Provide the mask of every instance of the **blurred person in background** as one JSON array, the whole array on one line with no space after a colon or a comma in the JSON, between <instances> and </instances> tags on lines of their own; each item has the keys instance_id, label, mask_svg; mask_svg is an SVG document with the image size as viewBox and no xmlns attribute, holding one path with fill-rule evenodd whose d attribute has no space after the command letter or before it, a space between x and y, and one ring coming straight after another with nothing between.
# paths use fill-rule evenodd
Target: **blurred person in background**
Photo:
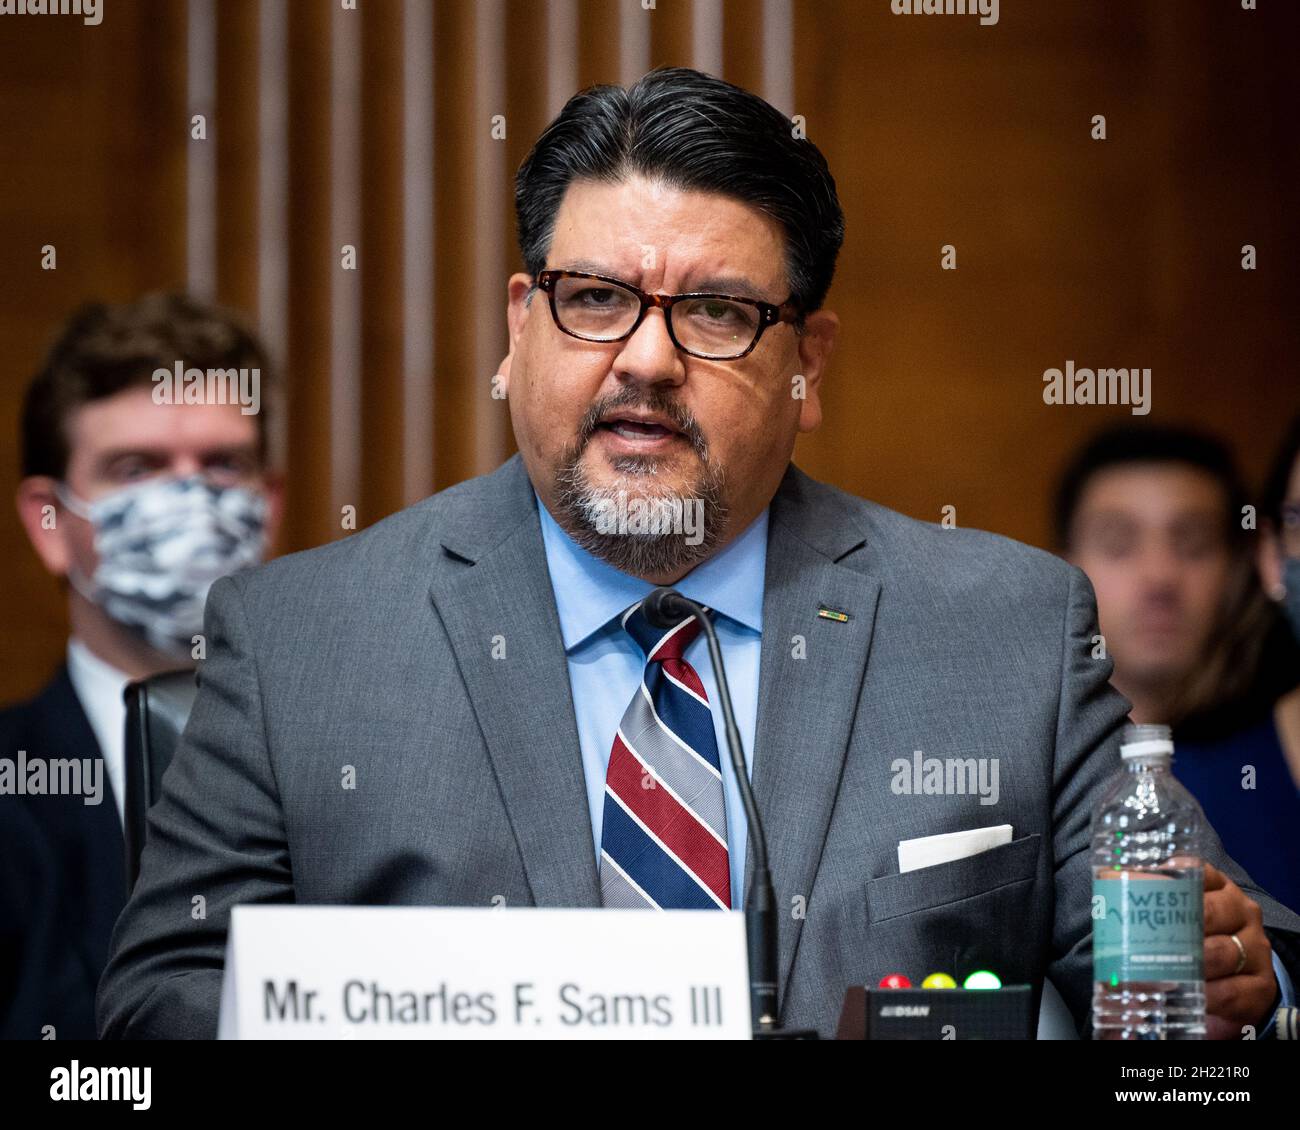
<instances>
[{"instance_id":1,"label":"blurred person in background","mask_svg":"<svg viewBox=\"0 0 1300 1130\"><path fill-rule=\"evenodd\" d=\"M1300 415L1296 415L1276 456L1262 493L1262 517L1258 558L1260 576L1267 596L1278 605L1294 638L1300 643ZM1275 717L1294 776L1300 781L1300 687L1278 700ZM1300 671L1294 677L1300 682Z\"/></svg>"},{"instance_id":2,"label":"blurred person in background","mask_svg":"<svg viewBox=\"0 0 1300 1130\"><path fill-rule=\"evenodd\" d=\"M21 414L22 477L15 502L34 552L65 588L70 629L65 662L35 699L0 711L0 756L28 778L25 792L0 791L0 1038L94 1038L94 1000L112 929L127 896L123 845L125 686L131 681L193 665L202 654L202 615L208 588L218 577L261 562L278 525L281 483L268 469L262 382L269 369L263 346L232 315L180 294L154 294L125 305L88 305L69 318L27 392ZM52 759L75 759L85 766L78 795L52 795ZM30 773L38 761L46 772L44 793ZM197 369L203 382L182 383Z\"/></svg>"},{"instance_id":3,"label":"blurred person in background","mask_svg":"<svg viewBox=\"0 0 1300 1130\"><path fill-rule=\"evenodd\" d=\"M1177 776L1196 796L1229 853L1287 907L1300 904L1300 760L1286 756L1275 721L1275 707L1300 681L1300 651L1276 605L1267 599L1255 566L1256 535L1244 487L1228 449L1211 437L1185 429L1125 425L1102 432L1077 453L1059 482L1056 515L1058 543L1064 555L1088 574L1097 595L1101 636L1115 667L1111 682L1132 702L1132 721L1173 725ZM1283 529L1266 504L1258 518L1266 529Z\"/></svg>"},{"instance_id":4,"label":"blurred person in background","mask_svg":"<svg viewBox=\"0 0 1300 1130\"><path fill-rule=\"evenodd\" d=\"M1300 643L1300 414L1293 421L1274 460L1261 497L1262 516L1257 563L1265 592L1278 606L1294 638ZM1300 781L1300 687L1278 700L1275 717L1295 778ZM1295 680L1300 683L1300 672L1295 672Z\"/></svg>"}]
</instances>

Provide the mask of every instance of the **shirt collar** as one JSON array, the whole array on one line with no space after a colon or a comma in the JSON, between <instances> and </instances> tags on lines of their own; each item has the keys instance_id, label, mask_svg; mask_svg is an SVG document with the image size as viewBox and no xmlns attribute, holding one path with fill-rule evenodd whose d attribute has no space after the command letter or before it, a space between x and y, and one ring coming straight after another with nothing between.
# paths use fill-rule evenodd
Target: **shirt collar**
<instances>
[{"instance_id":1,"label":"shirt collar","mask_svg":"<svg viewBox=\"0 0 1300 1130\"><path fill-rule=\"evenodd\" d=\"M558 525L538 498L538 509L545 551L566 651L571 651L632 604L646 596L656 586L618 570L582 548ZM720 552L705 560L673 586L682 594L761 635L769 511L765 510Z\"/></svg>"},{"instance_id":2,"label":"shirt collar","mask_svg":"<svg viewBox=\"0 0 1300 1130\"><path fill-rule=\"evenodd\" d=\"M66 658L69 671L74 683L87 688L93 688L98 697L120 699L122 692L130 681L131 677L94 654L84 642L75 636L68 639Z\"/></svg>"}]
</instances>

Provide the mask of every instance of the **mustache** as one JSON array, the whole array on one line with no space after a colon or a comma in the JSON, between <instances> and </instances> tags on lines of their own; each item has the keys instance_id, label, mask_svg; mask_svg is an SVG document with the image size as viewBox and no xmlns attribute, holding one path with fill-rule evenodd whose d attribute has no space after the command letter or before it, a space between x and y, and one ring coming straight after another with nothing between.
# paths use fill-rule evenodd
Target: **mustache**
<instances>
[{"instance_id":1,"label":"mustache","mask_svg":"<svg viewBox=\"0 0 1300 1130\"><path fill-rule=\"evenodd\" d=\"M646 392L631 387L598 400L591 405L580 421L573 449L576 455L582 452L600 425L601 419L611 412L620 409L641 409L662 415L684 436L702 460L707 460L708 446L702 430L693 414L680 401L661 392Z\"/></svg>"}]
</instances>

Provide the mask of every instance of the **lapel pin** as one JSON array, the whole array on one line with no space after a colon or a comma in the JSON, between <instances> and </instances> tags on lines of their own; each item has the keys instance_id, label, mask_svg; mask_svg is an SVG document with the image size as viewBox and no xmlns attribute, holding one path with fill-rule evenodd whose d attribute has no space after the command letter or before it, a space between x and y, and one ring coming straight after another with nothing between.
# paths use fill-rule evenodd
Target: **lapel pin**
<instances>
[{"instance_id":1,"label":"lapel pin","mask_svg":"<svg viewBox=\"0 0 1300 1130\"><path fill-rule=\"evenodd\" d=\"M818 617L841 623L848 622L850 618L849 614L841 610L830 608L824 605L820 605L817 612Z\"/></svg>"}]
</instances>

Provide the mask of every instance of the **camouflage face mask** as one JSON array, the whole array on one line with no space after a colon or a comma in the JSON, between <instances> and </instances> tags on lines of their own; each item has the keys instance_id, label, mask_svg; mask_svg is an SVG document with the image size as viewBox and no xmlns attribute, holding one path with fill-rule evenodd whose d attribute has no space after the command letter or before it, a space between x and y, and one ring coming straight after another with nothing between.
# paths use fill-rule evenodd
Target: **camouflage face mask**
<instances>
[{"instance_id":1,"label":"camouflage face mask","mask_svg":"<svg viewBox=\"0 0 1300 1130\"><path fill-rule=\"evenodd\" d=\"M74 568L69 574L70 583L114 620L142 635L155 649L181 658L190 655L193 637L201 632L204 606L210 586L221 577L258 564L263 557L266 498L258 491L243 487L217 487L198 475L183 478L152 479L87 503L61 484L57 496L71 512L93 523L99 564L90 580Z\"/></svg>"}]
</instances>

